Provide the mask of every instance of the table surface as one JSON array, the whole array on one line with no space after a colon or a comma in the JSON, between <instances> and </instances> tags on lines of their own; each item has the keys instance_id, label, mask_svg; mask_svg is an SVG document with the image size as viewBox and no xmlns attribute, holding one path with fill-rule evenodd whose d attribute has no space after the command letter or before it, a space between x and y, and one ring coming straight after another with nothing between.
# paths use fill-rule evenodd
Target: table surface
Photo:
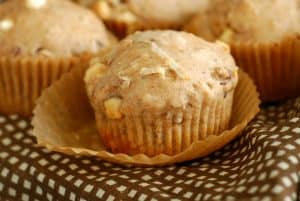
<instances>
[{"instance_id":1,"label":"table surface","mask_svg":"<svg viewBox=\"0 0 300 201\"><path fill-rule=\"evenodd\" d=\"M237 139L222 149L207 157L178 165L159 168L123 167L106 162L96 158L86 157L77 157L49 151L36 145L35 139L31 134L30 120L14 115L10 116L0 115L0 200L107 200L111 201L116 200L202 200L256 200L265 201L282 200L286 201L293 200L298 200L298 193L300 170L300 98L276 105L265 107Z\"/></svg>"}]
</instances>

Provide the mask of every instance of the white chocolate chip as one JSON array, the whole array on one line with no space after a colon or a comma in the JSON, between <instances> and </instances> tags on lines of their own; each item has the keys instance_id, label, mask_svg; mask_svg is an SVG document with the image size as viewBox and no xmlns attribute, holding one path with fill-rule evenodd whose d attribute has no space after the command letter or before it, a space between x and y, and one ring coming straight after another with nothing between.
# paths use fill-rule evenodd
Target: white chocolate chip
<instances>
[{"instance_id":1,"label":"white chocolate chip","mask_svg":"<svg viewBox=\"0 0 300 201\"><path fill-rule=\"evenodd\" d=\"M26 5L28 8L35 9L39 9L45 6L47 2L47 0L26 0Z\"/></svg>"},{"instance_id":2,"label":"white chocolate chip","mask_svg":"<svg viewBox=\"0 0 300 201\"><path fill-rule=\"evenodd\" d=\"M122 89L127 88L130 86L131 82L131 81L130 77L126 76L123 76L119 74L118 76L121 81L122 81L121 88L124 88Z\"/></svg>"},{"instance_id":3,"label":"white chocolate chip","mask_svg":"<svg viewBox=\"0 0 300 201\"><path fill-rule=\"evenodd\" d=\"M146 76L156 74L161 75L164 79L165 75L166 69L162 67L153 67L149 68L143 68L140 70L140 74L143 76Z\"/></svg>"},{"instance_id":4,"label":"white chocolate chip","mask_svg":"<svg viewBox=\"0 0 300 201\"><path fill-rule=\"evenodd\" d=\"M224 30L224 31L219 38L219 40L220 40L226 43L230 43L232 39L234 33L232 29L228 28Z\"/></svg>"},{"instance_id":5,"label":"white chocolate chip","mask_svg":"<svg viewBox=\"0 0 300 201\"><path fill-rule=\"evenodd\" d=\"M225 51L226 52L230 52L230 46L227 44L219 40L217 40L216 43L221 46L222 46L222 47Z\"/></svg>"},{"instance_id":6,"label":"white chocolate chip","mask_svg":"<svg viewBox=\"0 0 300 201\"><path fill-rule=\"evenodd\" d=\"M0 30L3 31L8 31L14 26L14 22L10 19L3 19L5 20L1 20L0 23Z\"/></svg>"},{"instance_id":7,"label":"white chocolate chip","mask_svg":"<svg viewBox=\"0 0 300 201\"><path fill-rule=\"evenodd\" d=\"M96 9L101 17L105 19L110 17L111 15L111 8L109 6L107 1L101 0L103 1L99 1L96 5Z\"/></svg>"},{"instance_id":8,"label":"white chocolate chip","mask_svg":"<svg viewBox=\"0 0 300 201\"><path fill-rule=\"evenodd\" d=\"M104 64L100 63L93 63L93 61L91 61L92 66L91 64L89 68L87 71L86 71L84 79L86 83L87 83L94 78L98 78L104 75L107 69L107 68Z\"/></svg>"},{"instance_id":9,"label":"white chocolate chip","mask_svg":"<svg viewBox=\"0 0 300 201\"><path fill-rule=\"evenodd\" d=\"M122 118L122 114L120 112L120 108L122 101L121 99L117 97L112 97L114 98L111 98L105 101L104 104L106 116L111 119L118 119Z\"/></svg>"},{"instance_id":10,"label":"white chocolate chip","mask_svg":"<svg viewBox=\"0 0 300 201\"><path fill-rule=\"evenodd\" d=\"M124 11L126 12L123 12L117 15L118 18L126 22L131 23L136 21L137 19L135 15L128 11Z\"/></svg>"}]
</instances>

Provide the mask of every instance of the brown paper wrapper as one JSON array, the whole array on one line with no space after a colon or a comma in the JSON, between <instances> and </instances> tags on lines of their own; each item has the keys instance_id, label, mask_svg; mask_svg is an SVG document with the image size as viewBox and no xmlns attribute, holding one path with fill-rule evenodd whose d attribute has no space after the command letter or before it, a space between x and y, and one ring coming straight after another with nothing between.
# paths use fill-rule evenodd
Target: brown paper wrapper
<instances>
[{"instance_id":1,"label":"brown paper wrapper","mask_svg":"<svg viewBox=\"0 0 300 201\"><path fill-rule=\"evenodd\" d=\"M230 44L233 56L235 57L237 64L249 74L254 80L261 95L261 99L264 101L277 101L283 99L295 97L300 95L300 37L298 36L286 37L283 41L276 43L257 44L248 43L244 44L240 43L236 43Z\"/></svg>"},{"instance_id":2,"label":"brown paper wrapper","mask_svg":"<svg viewBox=\"0 0 300 201\"><path fill-rule=\"evenodd\" d=\"M161 154L151 157L144 154L129 155L121 153L114 154L106 150L102 143L95 124L94 113L89 103L85 90L85 86L83 80L85 69L81 67L73 70L45 91L39 100L34 112L34 117L32 123L34 128L33 133L36 137L40 145L52 150L74 155L82 155L95 156L114 163L123 164L129 164L147 166L161 166L186 161L205 156L219 149L239 135L239 134L254 117L258 113L260 101L255 86L250 78L244 73L240 71L240 80L234 98L233 113L229 129L217 135L210 135L205 138L191 144L183 151L175 155L171 155Z\"/></svg>"},{"instance_id":3,"label":"brown paper wrapper","mask_svg":"<svg viewBox=\"0 0 300 201\"><path fill-rule=\"evenodd\" d=\"M77 57L72 57L67 59L39 58L34 59L29 57L16 58L0 57L0 112L10 114L15 113L27 116L31 115L37 98L41 95L42 91L53 83L54 81L59 79L63 73L67 72L76 65L83 64L81 63L90 56L87 55Z\"/></svg>"},{"instance_id":4,"label":"brown paper wrapper","mask_svg":"<svg viewBox=\"0 0 300 201\"><path fill-rule=\"evenodd\" d=\"M130 155L134 155L138 153L142 153L150 156L154 156L163 153L170 155L175 155L183 151L192 144L197 141L206 139L209 135L218 134L228 128L231 114L232 103L233 97L233 93L227 95L224 99L218 100L211 100L207 97L200 103L198 108L194 108L188 107L184 110L173 110L164 115L158 115L150 113L144 113L140 116L130 115L118 120L107 119L105 115L101 114L96 115L97 128L98 128L101 138L104 143L106 148L114 153L125 153Z\"/></svg>"},{"instance_id":5,"label":"brown paper wrapper","mask_svg":"<svg viewBox=\"0 0 300 201\"><path fill-rule=\"evenodd\" d=\"M141 18L138 16L136 16L136 20L135 21L123 19L123 18L107 18L102 17L103 15L102 11L103 12L99 6L99 2L97 2L93 4L92 9L102 20L108 29L112 31L120 40L130 34L134 33L136 31L141 31L157 29L174 29L179 30L180 27L175 25L167 24L159 22L154 22Z\"/></svg>"}]
</instances>

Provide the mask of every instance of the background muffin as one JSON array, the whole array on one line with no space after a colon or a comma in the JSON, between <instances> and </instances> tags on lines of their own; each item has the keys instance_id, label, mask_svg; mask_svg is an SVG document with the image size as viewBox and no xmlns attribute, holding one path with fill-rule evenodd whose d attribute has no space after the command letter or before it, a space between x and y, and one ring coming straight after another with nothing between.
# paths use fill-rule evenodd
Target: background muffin
<instances>
[{"instance_id":1,"label":"background muffin","mask_svg":"<svg viewBox=\"0 0 300 201\"><path fill-rule=\"evenodd\" d=\"M300 80L299 82L300 72L298 54L299 50L300 12L298 0L267 0L263 1L257 0L234 0L230 1L220 0L215 0L210 5L208 9L204 12L200 12L184 29L212 41L217 40L225 41L231 45L232 52L239 66L245 69L255 81L264 100L267 101L272 101L295 96L300 95Z\"/></svg>"},{"instance_id":2,"label":"background muffin","mask_svg":"<svg viewBox=\"0 0 300 201\"><path fill-rule=\"evenodd\" d=\"M263 1L257 0L233 0L229 1L223 0L216 0L211 2L207 10L198 14L186 27L186 30L204 37L210 40L223 39L227 42L268 42L277 41L288 35L299 33L300 29L299 23L300 15L299 3L298 0L267 0Z\"/></svg>"},{"instance_id":3,"label":"background muffin","mask_svg":"<svg viewBox=\"0 0 300 201\"><path fill-rule=\"evenodd\" d=\"M171 31L149 31L135 33L122 41L110 51L106 52L104 56L93 61L85 77L88 95L95 112L98 129L107 147L114 152L121 152L131 154L144 153L151 156L162 153L172 155L181 152L194 142L205 138L209 135L218 134L227 129L230 119L234 90L238 82L237 68L227 46L220 43L209 43L188 33Z\"/></svg>"},{"instance_id":4,"label":"background muffin","mask_svg":"<svg viewBox=\"0 0 300 201\"><path fill-rule=\"evenodd\" d=\"M31 0L26 0L22 1L16 0L12 0L4 3L0 6L0 28L1 32L0 41L0 56L22 56L26 55L35 56L47 52L48 56L71 56L85 52L89 52L96 53L102 48L110 43L108 35L102 22L98 20L93 13L70 2L65 0L47 0L43 1Z\"/></svg>"},{"instance_id":5,"label":"background muffin","mask_svg":"<svg viewBox=\"0 0 300 201\"><path fill-rule=\"evenodd\" d=\"M103 24L92 12L74 4L66 0L46 0L42 1L32 0L10 0L0 4L0 92L1 96L0 105L0 112L11 113L19 113L27 115L31 113L35 101L43 89L59 78L62 73L67 71L80 62L84 53L93 54L110 44L110 38Z\"/></svg>"},{"instance_id":6,"label":"background muffin","mask_svg":"<svg viewBox=\"0 0 300 201\"><path fill-rule=\"evenodd\" d=\"M157 0L130 0L126 1L116 0L98 0L98 2L94 5L94 9L109 27L118 35L122 37L137 30L173 28L176 29L180 28L188 19L201 9L205 8L208 1L206 0L163 0L165 1Z\"/></svg>"}]
</instances>

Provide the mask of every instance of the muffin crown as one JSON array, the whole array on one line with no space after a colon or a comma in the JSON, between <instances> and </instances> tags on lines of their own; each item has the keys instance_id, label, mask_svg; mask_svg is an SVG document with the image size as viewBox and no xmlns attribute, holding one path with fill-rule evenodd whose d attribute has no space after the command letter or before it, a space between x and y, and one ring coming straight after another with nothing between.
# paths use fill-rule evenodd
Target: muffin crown
<instances>
[{"instance_id":1,"label":"muffin crown","mask_svg":"<svg viewBox=\"0 0 300 201\"><path fill-rule=\"evenodd\" d=\"M52 56L70 56L86 52L96 52L104 46L109 44L109 39L105 28L101 21L90 11L65 0L10 0L0 4L0 55L5 56L31 56L35 55Z\"/></svg>"},{"instance_id":2,"label":"muffin crown","mask_svg":"<svg viewBox=\"0 0 300 201\"><path fill-rule=\"evenodd\" d=\"M224 0L216 0L209 4L209 8L204 12L199 13L186 27L186 30L194 33L210 40L218 39L227 42L241 41L242 42L248 41L253 42L263 42L276 41L280 40L284 37L300 32L300 17L299 0L232 0L228 1Z\"/></svg>"},{"instance_id":3,"label":"muffin crown","mask_svg":"<svg viewBox=\"0 0 300 201\"><path fill-rule=\"evenodd\" d=\"M188 33L171 31L148 31L146 32L138 32L126 38L111 50L105 53L104 57L93 61L90 69L86 72L85 80L87 84L88 94L94 108L100 112L110 113L113 118L118 118L123 114L141 114L145 111L150 111L154 113L163 113L171 109L177 108L182 110L189 106L194 107L199 107L198 103L207 98L217 99L226 97L227 94L234 89L237 83L237 68L232 57L230 56L228 47L222 43L210 43L203 40ZM114 111L107 111L107 108L115 108Z\"/></svg>"}]
</instances>

